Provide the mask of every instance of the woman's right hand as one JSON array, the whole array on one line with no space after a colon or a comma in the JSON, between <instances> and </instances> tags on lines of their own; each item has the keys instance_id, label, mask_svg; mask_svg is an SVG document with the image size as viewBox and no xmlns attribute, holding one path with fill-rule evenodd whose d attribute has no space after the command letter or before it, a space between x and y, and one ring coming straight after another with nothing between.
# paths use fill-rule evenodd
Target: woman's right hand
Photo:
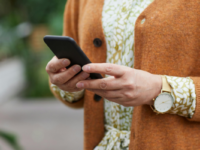
<instances>
[{"instance_id":1,"label":"woman's right hand","mask_svg":"<svg viewBox=\"0 0 200 150\"><path fill-rule=\"evenodd\" d=\"M58 59L55 55L48 63L46 67L46 70L49 75L51 83L55 84L57 86L62 90L70 92L74 92L82 90L83 89L78 89L76 86L76 84L80 81L87 79L87 78L91 75L87 73L82 71L82 72L77 75L76 74L81 71L81 66L77 65L73 65L73 66L67 69L65 68L70 65L70 63L69 59L64 59L66 58L60 59Z\"/></svg>"}]
</instances>

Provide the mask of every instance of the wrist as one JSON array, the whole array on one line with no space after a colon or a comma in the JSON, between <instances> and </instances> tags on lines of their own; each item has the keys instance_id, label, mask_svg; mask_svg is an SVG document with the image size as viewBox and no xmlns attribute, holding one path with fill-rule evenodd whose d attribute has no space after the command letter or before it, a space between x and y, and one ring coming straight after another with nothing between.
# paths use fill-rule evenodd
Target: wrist
<instances>
[{"instance_id":1,"label":"wrist","mask_svg":"<svg viewBox=\"0 0 200 150\"><path fill-rule=\"evenodd\" d=\"M154 79L153 82L154 80L153 84L154 88L153 86L154 90L152 94L151 101L150 99L149 105L153 105L154 103L153 99L154 99L161 93L162 85L162 79L161 75L154 75Z\"/></svg>"},{"instance_id":2,"label":"wrist","mask_svg":"<svg viewBox=\"0 0 200 150\"><path fill-rule=\"evenodd\" d=\"M154 98L155 98L161 93L162 87L162 76L160 75L155 75L156 77L155 85L156 85L155 89L155 93Z\"/></svg>"}]
</instances>

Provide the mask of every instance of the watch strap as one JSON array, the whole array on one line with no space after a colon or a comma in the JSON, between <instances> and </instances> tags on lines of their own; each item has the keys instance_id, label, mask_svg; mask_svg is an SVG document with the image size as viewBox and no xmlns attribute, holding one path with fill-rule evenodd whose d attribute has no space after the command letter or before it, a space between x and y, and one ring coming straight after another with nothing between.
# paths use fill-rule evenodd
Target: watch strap
<instances>
[{"instance_id":1,"label":"watch strap","mask_svg":"<svg viewBox=\"0 0 200 150\"><path fill-rule=\"evenodd\" d=\"M171 87L167 81L167 80L166 76L162 75L161 74L162 82L162 86L161 93L159 95L163 93L164 92L172 93L171 92ZM157 114L165 114L163 113L159 112L155 109L154 105L150 105L151 109ZM155 99L152 100L155 102Z\"/></svg>"},{"instance_id":2,"label":"watch strap","mask_svg":"<svg viewBox=\"0 0 200 150\"><path fill-rule=\"evenodd\" d=\"M162 75L162 92L160 93L165 92L171 93L171 88L168 82L167 81L166 76Z\"/></svg>"}]
</instances>

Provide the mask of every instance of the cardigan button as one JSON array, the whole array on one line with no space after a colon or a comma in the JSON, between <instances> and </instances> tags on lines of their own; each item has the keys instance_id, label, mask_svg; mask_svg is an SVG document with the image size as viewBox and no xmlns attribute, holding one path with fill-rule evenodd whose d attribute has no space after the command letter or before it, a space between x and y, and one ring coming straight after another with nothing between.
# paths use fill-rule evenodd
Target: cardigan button
<instances>
[{"instance_id":1,"label":"cardigan button","mask_svg":"<svg viewBox=\"0 0 200 150\"><path fill-rule=\"evenodd\" d=\"M94 46L96 47L100 47L102 45L102 41L98 38L95 38L93 41Z\"/></svg>"},{"instance_id":2,"label":"cardigan button","mask_svg":"<svg viewBox=\"0 0 200 150\"><path fill-rule=\"evenodd\" d=\"M143 23L147 20L145 18L141 20L141 24L145 24Z\"/></svg>"},{"instance_id":3,"label":"cardigan button","mask_svg":"<svg viewBox=\"0 0 200 150\"><path fill-rule=\"evenodd\" d=\"M100 101L102 97L96 94L94 96L94 100L98 102L99 101Z\"/></svg>"}]
</instances>

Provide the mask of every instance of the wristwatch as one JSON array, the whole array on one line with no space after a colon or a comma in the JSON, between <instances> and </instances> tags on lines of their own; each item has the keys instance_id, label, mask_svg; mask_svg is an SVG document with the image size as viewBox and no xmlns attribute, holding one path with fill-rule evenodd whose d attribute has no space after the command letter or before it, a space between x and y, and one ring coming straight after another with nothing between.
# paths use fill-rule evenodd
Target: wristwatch
<instances>
[{"instance_id":1,"label":"wristwatch","mask_svg":"<svg viewBox=\"0 0 200 150\"><path fill-rule=\"evenodd\" d=\"M174 99L172 95L171 94L171 88L165 76L162 76L162 87L161 92L154 100L153 98L154 104L153 106L151 105L152 110L158 114L162 114L166 113L172 108L174 101Z\"/></svg>"}]
</instances>

